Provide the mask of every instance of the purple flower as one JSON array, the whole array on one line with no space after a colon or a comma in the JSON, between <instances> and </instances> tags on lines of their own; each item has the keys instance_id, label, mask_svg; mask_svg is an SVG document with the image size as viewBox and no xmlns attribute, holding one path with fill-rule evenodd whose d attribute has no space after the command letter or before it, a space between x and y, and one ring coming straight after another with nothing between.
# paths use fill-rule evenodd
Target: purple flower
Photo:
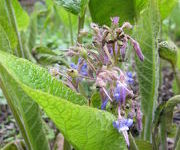
<instances>
[{"instance_id":1,"label":"purple flower","mask_svg":"<svg viewBox=\"0 0 180 150\"><path fill-rule=\"evenodd\" d=\"M120 132L124 131L128 131L131 126L132 126L133 122L133 120L129 118L128 119L122 118L119 122L119 120L113 122L113 127L115 128Z\"/></svg>"},{"instance_id":2,"label":"purple flower","mask_svg":"<svg viewBox=\"0 0 180 150\"><path fill-rule=\"evenodd\" d=\"M103 102L101 106L101 109L104 110L105 109L108 102L108 99L107 99L104 101Z\"/></svg>"},{"instance_id":3,"label":"purple flower","mask_svg":"<svg viewBox=\"0 0 180 150\"><path fill-rule=\"evenodd\" d=\"M126 78L127 83L132 84L133 84L133 80L134 81L132 76L132 72L127 72L127 80Z\"/></svg>"},{"instance_id":4,"label":"purple flower","mask_svg":"<svg viewBox=\"0 0 180 150\"><path fill-rule=\"evenodd\" d=\"M130 39L132 44L136 52L136 53L141 61L145 60L144 59L144 56L143 55L140 47L138 42L131 38Z\"/></svg>"},{"instance_id":5,"label":"purple flower","mask_svg":"<svg viewBox=\"0 0 180 150\"><path fill-rule=\"evenodd\" d=\"M119 17L114 17L112 18L112 22L114 25L118 25L119 21Z\"/></svg>"},{"instance_id":6,"label":"purple flower","mask_svg":"<svg viewBox=\"0 0 180 150\"><path fill-rule=\"evenodd\" d=\"M124 104L125 103L126 95L127 94L126 91L125 85L121 84L118 83L114 91L114 100L115 98L116 102L120 102L122 104L123 103Z\"/></svg>"},{"instance_id":7,"label":"purple flower","mask_svg":"<svg viewBox=\"0 0 180 150\"><path fill-rule=\"evenodd\" d=\"M81 61L80 57L78 60L78 64L77 65L73 63L70 64L71 68L74 69L78 70L79 69L79 65L80 67L81 67L79 71L80 74L84 76L87 76L88 74L87 63L86 62L82 63L84 64L82 65L80 66L80 65Z\"/></svg>"},{"instance_id":8,"label":"purple flower","mask_svg":"<svg viewBox=\"0 0 180 150\"><path fill-rule=\"evenodd\" d=\"M72 69L77 69L79 67L73 63L70 64L70 65Z\"/></svg>"}]
</instances>

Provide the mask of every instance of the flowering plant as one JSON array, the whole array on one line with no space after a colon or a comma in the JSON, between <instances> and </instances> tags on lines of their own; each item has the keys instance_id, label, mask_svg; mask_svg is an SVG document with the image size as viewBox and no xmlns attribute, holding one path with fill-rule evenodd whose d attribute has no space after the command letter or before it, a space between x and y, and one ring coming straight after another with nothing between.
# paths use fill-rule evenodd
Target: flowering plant
<instances>
[{"instance_id":1,"label":"flowering plant","mask_svg":"<svg viewBox=\"0 0 180 150\"><path fill-rule=\"evenodd\" d=\"M126 53L128 46L129 40L133 47L135 52L141 61L143 61L144 57L142 53L138 42L136 41L130 36L124 32L124 29L131 29L132 27L131 23L126 22L119 28L119 17L115 17L111 19L112 22L111 27L106 26L100 27L94 23L91 24L91 28L93 31L93 38L92 43L87 46L79 43L75 46L70 48L67 55L73 57L79 57L77 65L73 63L70 64L70 68L68 68L65 74L61 71L57 73L64 77L64 82L70 87L77 92L79 92L80 84L82 80L90 81L95 85L99 92L101 99L101 109L106 111L107 104L110 112L117 114L117 121L112 122L113 125L119 132L123 134L128 147L129 145L129 141L127 132L134 122L136 127L139 132L142 130L142 115L140 107L139 99L137 99L137 95L133 95L133 91L131 88L133 85L134 80L133 77L132 72L122 70L124 64L123 64L126 60ZM117 109L117 113L113 111Z\"/></svg>"}]
</instances>

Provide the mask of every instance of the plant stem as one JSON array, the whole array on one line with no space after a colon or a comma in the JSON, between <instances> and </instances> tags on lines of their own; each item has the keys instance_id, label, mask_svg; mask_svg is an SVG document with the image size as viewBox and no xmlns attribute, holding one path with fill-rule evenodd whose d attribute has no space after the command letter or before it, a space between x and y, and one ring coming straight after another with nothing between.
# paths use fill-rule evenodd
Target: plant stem
<instances>
[{"instance_id":1,"label":"plant stem","mask_svg":"<svg viewBox=\"0 0 180 150\"><path fill-rule=\"evenodd\" d=\"M135 140L131 133L129 133L130 146L130 150L138 150L138 148L136 144Z\"/></svg>"},{"instance_id":2,"label":"plant stem","mask_svg":"<svg viewBox=\"0 0 180 150\"><path fill-rule=\"evenodd\" d=\"M180 139L180 126L178 128L176 133L175 142L174 142L173 150L175 150L176 149L176 145L178 147L177 145L179 140L180 141L179 139ZM180 142L179 143L180 143ZM180 145L180 144L179 144Z\"/></svg>"},{"instance_id":3,"label":"plant stem","mask_svg":"<svg viewBox=\"0 0 180 150\"><path fill-rule=\"evenodd\" d=\"M163 117L163 119L161 119L160 128L160 134L161 146L163 147L161 147L163 150L167 150L167 134L166 125L166 121Z\"/></svg>"},{"instance_id":4,"label":"plant stem","mask_svg":"<svg viewBox=\"0 0 180 150\"><path fill-rule=\"evenodd\" d=\"M86 9L85 8L84 13L83 15L78 17L78 30L77 41L78 43L82 43L82 37L78 35L80 35L80 33L81 29L82 30L84 26L85 16Z\"/></svg>"},{"instance_id":5,"label":"plant stem","mask_svg":"<svg viewBox=\"0 0 180 150\"><path fill-rule=\"evenodd\" d=\"M179 139L175 150L179 150L180 148L180 141Z\"/></svg>"},{"instance_id":6,"label":"plant stem","mask_svg":"<svg viewBox=\"0 0 180 150\"><path fill-rule=\"evenodd\" d=\"M73 33L72 24L71 15L68 11L68 17L69 23L69 27L71 40L71 45L75 44L73 42Z\"/></svg>"},{"instance_id":7,"label":"plant stem","mask_svg":"<svg viewBox=\"0 0 180 150\"><path fill-rule=\"evenodd\" d=\"M152 120L151 122L152 118L152 114L149 114L151 115L147 115L150 117L146 117L145 120L145 124L144 129L145 127L144 132L144 140L150 140L151 138L151 124Z\"/></svg>"},{"instance_id":8,"label":"plant stem","mask_svg":"<svg viewBox=\"0 0 180 150\"><path fill-rule=\"evenodd\" d=\"M15 108L15 106L13 102L12 102L10 97L8 95L6 91L6 88L2 81L0 79L0 86L7 101L8 105L9 106L14 117L17 123L23 137L26 143L26 147L27 145L28 149L31 149L32 147L27 134L26 131L26 130L22 121L21 117L18 112Z\"/></svg>"},{"instance_id":9,"label":"plant stem","mask_svg":"<svg viewBox=\"0 0 180 150\"><path fill-rule=\"evenodd\" d=\"M178 94L180 94L180 76L178 76L178 71L177 71L175 66L174 65L172 66L174 74L176 81L178 89Z\"/></svg>"},{"instance_id":10,"label":"plant stem","mask_svg":"<svg viewBox=\"0 0 180 150\"><path fill-rule=\"evenodd\" d=\"M14 29L18 39L18 43L17 54L15 54L19 57L23 57L24 59L24 54L22 45L21 38L20 34L18 30L18 27L15 14L11 1L12 0L7 0L5 1L6 3L7 9L10 16L10 20L12 25Z\"/></svg>"}]
</instances>

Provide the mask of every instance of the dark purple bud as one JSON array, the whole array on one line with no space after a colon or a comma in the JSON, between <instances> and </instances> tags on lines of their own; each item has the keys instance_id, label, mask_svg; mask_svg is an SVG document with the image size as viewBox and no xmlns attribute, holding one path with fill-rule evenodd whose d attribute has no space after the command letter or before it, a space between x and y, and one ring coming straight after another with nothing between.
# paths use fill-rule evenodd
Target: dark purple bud
<instances>
[{"instance_id":1,"label":"dark purple bud","mask_svg":"<svg viewBox=\"0 0 180 150\"><path fill-rule=\"evenodd\" d=\"M125 57L125 52L127 45L127 43L123 43L122 48L121 46L120 51L123 61Z\"/></svg>"},{"instance_id":2,"label":"dark purple bud","mask_svg":"<svg viewBox=\"0 0 180 150\"><path fill-rule=\"evenodd\" d=\"M132 44L136 52L136 53L141 61L144 61L144 57L142 53L141 49L138 42L131 38L130 39Z\"/></svg>"}]
</instances>

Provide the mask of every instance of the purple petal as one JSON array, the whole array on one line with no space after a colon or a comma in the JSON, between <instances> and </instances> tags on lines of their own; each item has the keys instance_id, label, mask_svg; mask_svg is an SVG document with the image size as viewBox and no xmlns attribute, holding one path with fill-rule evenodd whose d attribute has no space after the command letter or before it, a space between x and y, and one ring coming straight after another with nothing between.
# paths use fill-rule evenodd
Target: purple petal
<instances>
[{"instance_id":1,"label":"purple petal","mask_svg":"<svg viewBox=\"0 0 180 150\"><path fill-rule=\"evenodd\" d=\"M131 41L136 52L136 53L141 61L145 60L144 59L144 56L143 55L140 47L138 42L132 39L131 40Z\"/></svg>"},{"instance_id":2,"label":"purple petal","mask_svg":"<svg viewBox=\"0 0 180 150\"><path fill-rule=\"evenodd\" d=\"M129 118L126 120L126 125L129 127L131 127L133 123L133 120Z\"/></svg>"},{"instance_id":3,"label":"purple petal","mask_svg":"<svg viewBox=\"0 0 180 150\"><path fill-rule=\"evenodd\" d=\"M120 52L123 59L125 58L125 51L127 47L127 43L125 43L127 42L123 43L122 47L120 48Z\"/></svg>"},{"instance_id":4,"label":"purple petal","mask_svg":"<svg viewBox=\"0 0 180 150\"><path fill-rule=\"evenodd\" d=\"M106 100L102 103L101 108L103 111L105 109L108 102L108 99Z\"/></svg>"},{"instance_id":5,"label":"purple petal","mask_svg":"<svg viewBox=\"0 0 180 150\"><path fill-rule=\"evenodd\" d=\"M119 17L114 17L112 18L112 22L114 25L118 25L119 21Z\"/></svg>"},{"instance_id":6,"label":"purple petal","mask_svg":"<svg viewBox=\"0 0 180 150\"><path fill-rule=\"evenodd\" d=\"M121 103L125 104L126 96L126 90L122 85L121 87L120 94L121 98L120 99Z\"/></svg>"},{"instance_id":7,"label":"purple petal","mask_svg":"<svg viewBox=\"0 0 180 150\"><path fill-rule=\"evenodd\" d=\"M114 121L113 123L113 127L117 129L119 129L119 121Z\"/></svg>"},{"instance_id":8,"label":"purple petal","mask_svg":"<svg viewBox=\"0 0 180 150\"><path fill-rule=\"evenodd\" d=\"M77 65L76 65L73 63L70 64L71 68L76 69L77 69Z\"/></svg>"}]
</instances>

